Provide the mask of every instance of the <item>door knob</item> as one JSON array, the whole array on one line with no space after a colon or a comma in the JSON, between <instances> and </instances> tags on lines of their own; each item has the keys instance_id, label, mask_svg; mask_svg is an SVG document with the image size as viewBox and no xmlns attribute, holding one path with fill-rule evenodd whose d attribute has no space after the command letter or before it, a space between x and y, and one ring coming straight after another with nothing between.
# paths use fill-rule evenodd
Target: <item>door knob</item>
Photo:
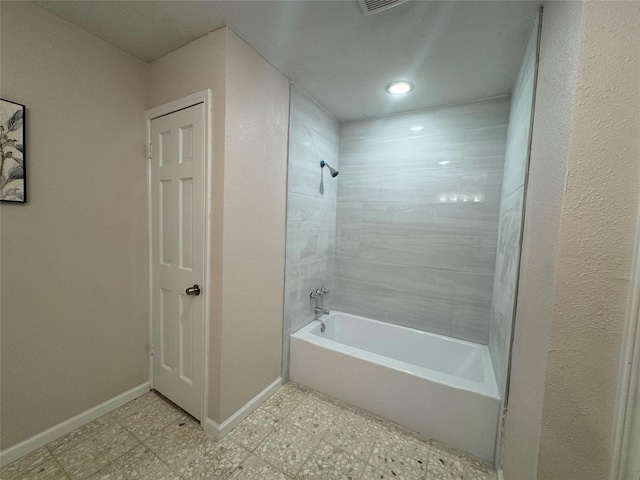
<instances>
[{"instance_id":1,"label":"door knob","mask_svg":"<svg viewBox=\"0 0 640 480\"><path fill-rule=\"evenodd\" d=\"M201 293L199 285L196 284L192 287L190 287L186 289L186 295L198 296Z\"/></svg>"}]
</instances>

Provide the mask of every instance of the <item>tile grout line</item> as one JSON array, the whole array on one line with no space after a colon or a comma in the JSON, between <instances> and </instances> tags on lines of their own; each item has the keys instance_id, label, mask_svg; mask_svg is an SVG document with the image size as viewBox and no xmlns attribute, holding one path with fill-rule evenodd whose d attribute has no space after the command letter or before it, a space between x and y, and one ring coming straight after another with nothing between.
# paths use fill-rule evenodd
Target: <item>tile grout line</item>
<instances>
[{"instance_id":1,"label":"tile grout line","mask_svg":"<svg viewBox=\"0 0 640 480\"><path fill-rule=\"evenodd\" d=\"M427 480L428 469L432 453L433 442L430 438L429 443L429 449L425 465L425 470L423 478L425 480Z\"/></svg>"},{"instance_id":2,"label":"tile grout line","mask_svg":"<svg viewBox=\"0 0 640 480\"><path fill-rule=\"evenodd\" d=\"M45 446L55 460L60 466L65 474L72 480L83 480L87 479L103 470L128 453L139 446L140 442L138 438L133 435L115 419L114 420L117 424L138 441L138 445L136 445L127 450L112 460L104 466L98 470L85 476L81 477L72 474L66 469L62 465L55 454L51 450L48 446ZM91 440L95 438L95 434L93 434L88 438L80 442L72 447L67 448L60 452L61 453L70 450L74 447L82 444Z\"/></svg>"},{"instance_id":3,"label":"tile grout line","mask_svg":"<svg viewBox=\"0 0 640 480\"><path fill-rule=\"evenodd\" d=\"M315 449L324 439L330 428L333 424L333 420L326 432L321 435L318 435L319 438L314 443L309 454L302 462L296 474L292 478L295 480L299 478L300 472L304 466L315 453ZM290 418L295 409L303 403L304 398L298 402L294 408L283 418L283 422L286 422L290 426L303 433L304 433L308 430L297 426L291 422L285 420ZM317 392L310 390L305 391L298 388L298 391L305 395L307 399L312 398L310 399L319 400L330 404L332 403L316 394L320 392ZM284 472L285 475L288 475Z\"/></svg>"},{"instance_id":4,"label":"tile grout line","mask_svg":"<svg viewBox=\"0 0 640 480\"><path fill-rule=\"evenodd\" d=\"M142 445L154 455L174 473L181 478L183 478L178 474L150 449L140 438L121 423L121 420L128 418L138 413L144 412L148 408L152 407L152 403L143 407L140 411L131 413L122 419L118 419L113 413L120 409L116 409L96 419L91 423L109 416L112 416L113 421L136 440L138 441L138 444L127 450L94 473L90 474L83 478L87 479L101 472L126 455L136 448ZM58 459L48 446L45 446L56 462L61 468L64 473L72 480L76 477L72 475L66 470L58 460ZM78 443L83 443L92 438L96 438L94 433L88 439ZM169 422L158 431L161 431L168 427L171 422ZM74 447L67 447L59 453L61 453ZM119 408L121 408L135 401L136 400L131 401Z\"/></svg>"},{"instance_id":5,"label":"tile grout line","mask_svg":"<svg viewBox=\"0 0 640 480\"><path fill-rule=\"evenodd\" d=\"M373 441L373 446L365 462L365 467L362 473L361 477L363 477L366 469L367 465L370 465L373 469L377 471L378 470L374 468L374 466L370 464L371 457L373 456L373 453L381 435L381 430L377 427L377 431L374 442Z\"/></svg>"},{"instance_id":6,"label":"tile grout line","mask_svg":"<svg viewBox=\"0 0 640 480\"><path fill-rule=\"evenodd\" d=\"M117 425L118 425L122 428L130 435L138 441L138 445L135 446L107 464L96 472L85 478L98 474L102 471L109 467L116 461L123 457L141 444L147 448L145 444L134 434L126 427L122 424L120 420L114 414L113 419ZM144 406L139 412L132 413L124 418L128 418L133 415L142 412L152 404ZM102 418L112 414L118 410L117 409L98 418ZM128 402L128 404L133 402L134 400L132 402ZM126 403L123 407L127 405Z\"/></svg>"},{"instance_id":7,"label":"tile grout line","mask_svg":"<svg viewBox=\"0 0 640 480\"><path fill-rule=\"evenodd\" d=\"M172 424L174 420L170 420L156 432L153 434L148 436L144 441L140 439L133 433L123 425L122 426L137 439L138 439L143 446L156 458L164 465L168 468L169 471L180 479L185 478L179 474L177 470L162 459L146 442L154 435L156 435L167 429ZM151 393L157 398L173 408L183 417L187 417L187 420L190 420L183 411L171 403L166 401L163 396ZM128 418L140 412L130 414L124 418ZM217 443L219 440L209 437ZM144 410L152 404L150 404L140 411ZM119 424L121 422L116 419ZM180 418L179 416L176 421ZM199 425L201 428L201 423Z\"/></svg>"},{"instance_id":8,"label":"tile grout line","mask_svg":"<svg viewBox=\"0 0 640 480\"><path fill-rule=\"evenodd\" d=\"M70 480L72 479L72 478L69 472L65 469L52 452L50 448L46 445L44 447L49 453L64 475Z\"/></svg>"},{"instance_id":9,"label":"tile grout line","mask_svg":"<svg viewBox=\"0 0 640 480\"><path fill-rule=\"evenodd\" d=\"M323 395L319 397L325 396L335 402L336 405L344 411L358 415L350 410L355 410L358 412L365 412L349 405L341 401L333 398L320 392L317 392ZM375 447L377 440L380 435L380 432L377 428L377 430L371 451L368 456L366 461L364 459L364 467L365 467L361 473L360 477L364 476L364 472ZM362 457L359 458L347 452L342 448L336 447L328 442L324 442L350 455L358 460L362 459ZM322 441L330 432L329 428L322 438ZM367 421L369 421L365 417L361 417Z\"/></svg>"},{"instance_id":10,"label":"tile grout line","mask_svg":"<svg viewBox=\"0 0 640 480\"><path fill-rule=\"evenodd\" d=\"M279 420L277 424L272 428L256 446L252 451L247 449L236 441L231 438L231 441L250 452L250 456L253 455L260 459L273 468L278 472L283 474L286 478L292 478L286 473L256 453L258 449L285 420L295 409L302 401L301 399L298 403L297 401L294 406L288 414L283 417L279 417L278 415L271 414L269 411L265 410L265 413L268 413ZM305 396L309 393L298 389L296 389L301 395ZM244 461L230 474L233 475L238 468ZM259 408L263 407L261 405Z\"/></svg>"},{"instance_id":11,"label":"tile grout line","mask_svg":"<svg viewBox=\"0 0 640 480\"><path fill-rule=\"evenodd\" d=\"M309 394L315 399L333 406L341 410L340 414L349 411L348 406L342 402L329 396L325 395L320 392L310 391ZM359 458L343 449L345 448L337 447L324 439L331 433L331 428L337 420L334 418L316 445L323 443L332 448L337 449L341 452L359 461L362 460ZM313 449L309 456L303 464L302 468L315 453ZM362 477L364 474L364 468L363 470L358 478ZM300 473L299 471L294 480L297 479ZM366 469L366 461L364 465Z\"/></svg>"},{"instance_id":12,"label":"tile grout line","mask_svg":"<svg viewBox=\"0 0 640 480\"><path fill-rule=\"evenodd\" d=\"M280 418L279 425L286 422L289 426L300 430L302 430L285 420L290 417L294 410L304 401L305 397L308 397L309 392L296 388L296 389L303 397L300 401L296 402L293 408L284 416ZM291 478L295 480L297 473L293 476L289 475L282 469L270 463L269 461L258 455L256 455L268 464L275 468L276 470L285 475L285 477ZM259 444L254 451L268 439L277 427L277 425Z\"/></svg>"},{"instance_id":13,"label":"tile grout line","mask_svg":"<svg viewBox=\"0 0 640 480\"><path fill-rule=\"evenodd\" d=\"M183 477L177 472L161 458L142 440L123 425L120 422L116 417L115 421L119 424L135 438L139 441L142 446L147 450L164 465L166 466L171 473L175 474L178 478L182 479ZM161 432L167 428L171 424L171 420L169 422L157 431L156 434ZM136 413L133 413L123 418L128 418ZM147 440L152 436L153 435L148 435ZM148 405L146 408L151 405Z\"/></svg>"}]
</instances>

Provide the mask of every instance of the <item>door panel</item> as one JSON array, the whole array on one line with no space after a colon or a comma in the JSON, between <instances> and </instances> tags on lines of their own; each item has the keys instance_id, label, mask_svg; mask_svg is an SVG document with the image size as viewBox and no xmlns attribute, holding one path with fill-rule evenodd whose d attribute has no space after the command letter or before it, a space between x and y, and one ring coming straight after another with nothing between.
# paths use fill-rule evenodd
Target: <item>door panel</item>
<instances>
[{"instance_id":1,"label":"door panel","mask_svg":"<svg viewBox=\"0 0 640 480\"><path fill-rule=\"evenodd\" d=\"M201 411L203 359L202 346L203 318L203 296L187 295L186 289L197 284L204 289L204 105L198 104L151 121L152 157L151 161L152 291L152 322L154 349L153 367L153 387L195 417L200 419Z\"/></svg>"}]
</instances>

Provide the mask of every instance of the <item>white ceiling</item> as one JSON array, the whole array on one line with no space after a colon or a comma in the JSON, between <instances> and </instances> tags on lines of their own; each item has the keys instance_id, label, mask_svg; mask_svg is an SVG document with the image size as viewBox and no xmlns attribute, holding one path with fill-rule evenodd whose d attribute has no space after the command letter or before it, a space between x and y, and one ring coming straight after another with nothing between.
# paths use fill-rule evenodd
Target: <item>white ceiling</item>
<instances>
[{"instance_id":1,"label":"white ceiling","mask_svg":"<svg viewBox=\"0 0 640 480\"><path fill-rule=\"evenodd\" d=\"M364 16L356 1L322 1L304 0L272 1L86 1L39 1L33 2L148 63L223 25L228 25L274 66L300 86L340 120L348 120L441 105L461 103L510 93L539 4L534 1L411 1L372 16ZM385 85L397 79L407 79L415 83L415 89L404 97L390 97L384 90Z\"/></svg>"}]
</instances>

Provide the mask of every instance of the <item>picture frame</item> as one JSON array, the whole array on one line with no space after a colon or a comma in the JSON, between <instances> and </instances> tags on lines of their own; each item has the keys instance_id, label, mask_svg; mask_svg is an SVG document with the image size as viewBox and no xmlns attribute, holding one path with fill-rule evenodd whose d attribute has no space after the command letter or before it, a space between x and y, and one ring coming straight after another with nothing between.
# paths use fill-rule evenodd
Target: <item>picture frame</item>
<instances>
[{"instance_id":1,"label":"picture frame","mask_svg":"<svg viewBox=\"0 0 640 480\"><path fill-rule=\"evenodd\" d=\"M14 203L26 203L26 159L25 136L25 120L26 106L21 104L0 98L0 201Z\"/></svg>"}]
</instances>

